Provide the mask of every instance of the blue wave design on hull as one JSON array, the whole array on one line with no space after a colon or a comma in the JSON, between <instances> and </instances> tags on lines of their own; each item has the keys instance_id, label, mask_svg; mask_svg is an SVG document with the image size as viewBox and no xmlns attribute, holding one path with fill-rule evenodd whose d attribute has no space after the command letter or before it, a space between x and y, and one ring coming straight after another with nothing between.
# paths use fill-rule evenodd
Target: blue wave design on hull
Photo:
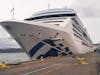
<instances>
[{"instance_id":1,"label":"blue wave design on hull","mask_svg":"<svg viewBox=\"0 0 100 75\"><path fill-rule=\"evenodd\" d=\"M48 45L55 46L54 42L53 41L49 39L46 39L42 41L35 45L29 52L29 53L32 58L34 54L38 51L45 45L47 45L45 43L50 44ZM44 43L42 42L46 42Z\"/></svg>"},{"instance_id":2,"label":"blue wave design on hull","mask_svg":"<svg viewBox=\"0 0 100 75\"><path fill-rule=\"evenodd\" d=\"M63 46L63 44L60 44L60 47L57 46L57 45L55 44L53 40L47 39L41 41L41 42L38 43L29 51L30 56L33 57L36 52L38 52L39 50L41 50L42 47L44 47L47 44L51 46L50 50L46 52L48 52L43 55L42 56L46 57L50 55L50 56L53 55L53 56L57 56L58 55L58 52L62 51L63 49L61 48ZM64 48L66 50L66 52L69 51L68 47ZM66 53L62 53L62 55L68 55ZM35 58L39 58L41 55L38 55L38 57ZM56 50L56 49L59 49L59 50ZM52 47L55 47L55 48ZM43 54L43 53L40 53ZM55 48L57 48L55 49ZM71 52L72 53L72 52Z\"/></svg>"}]
</instances>

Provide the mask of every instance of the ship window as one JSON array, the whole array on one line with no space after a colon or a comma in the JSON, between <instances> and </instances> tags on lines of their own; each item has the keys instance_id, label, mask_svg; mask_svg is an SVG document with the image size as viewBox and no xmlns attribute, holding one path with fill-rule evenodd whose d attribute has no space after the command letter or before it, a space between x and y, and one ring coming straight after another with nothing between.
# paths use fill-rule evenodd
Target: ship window
<instances>
[{"instance_id":1,"label":"ship window","mask_svg":"<svg viewBox=\"0 0 100 75\"><path fill-rule=\"evenodd\" d=\"M83 35L86 37L87 37L86 33L84 31Z\"/></svg>"},{"instance_id":2,"label":"ship window","mask_svg":"<svg viewBox=\"0 0 100 75\"><path fill-rule=\"evenodd\" d=\"M46 23L57 22L64 22L62 21L45 21L47 22L43 22Z\"/></svg>"},{"instance_id":3,"label":"ship window","mask_svg":"<svg viewBox=\"0 0 100 75\"><path fill-rule=\"evenodd\" d=\"M89 38L85 32L83 32L84 38L87 40L89 40Z\"/></svg>"},{"instance_id":4,"label":"ship window","mask_svg":"<svg viewBox=\"0 0 100 75\"><path fill-rule=\"evenodd\" d=\"M78 31L73 28L74 33L76 33L81 36L83 35Z\"/></svg>"},{"instance_id":5,"label":"ship window","mask_svg":"<svg viewBox=\"0 0 100 75\"><path fill-rule=\"evenodd\" d=\"M75 18L72 18L73 21L77 24L79 24Z\"/></svg>"},{"instance_id":6,"label":"ship window","mask_svg":"<svg viewBox=\"0 0 100 75\"><path fill-rule=\"evenodd\" d=\"M74 18L71 19L75 22L75 26L76 24L78 28L82 30L83 29L79 22Z\"/></svg>"},{"instance_id":7,"label":"ship window","mask_svg":"<svg viewBox=\"0 0 100 75\"><path fill-rule=\"evenodd\" d=\"M83 32L79 27L74 24L73 23L73 27L79 31L80 33L84 33Z\"/></svg>"},{"instance_id":8,"label":"ship window","mask_svg":"<svg viewBox=\"0 0 100 75\"><path fill-rule=\"evenodd\" d=\"M80 39L84 41L86 41L84 39L77 34L74 33L75 36Z\"/></svg>"},{"instance_id":9,"label":"ship window","mask_svg":"<svg viewBox=\"0 0 100 75\"><path fill-rule=\"evenodd\" d=\"M25 19L26 20L30 20L28 21L40 19L47 18L59 17L63 17L68 16L68 17L77 15L75 13L73 14L61 14L49 15L42 16L36 17Z\"/></svg>"},{"instance_id":10,"label":"ship window","mask_svg":"<svg viewBox=\"0 0 100 75\"><path fill-rule=\"evenodd\" d=\"M35 20L35 22L40 21L45 21L56 20L54 19L59 20L63 20L68 18L66 17L57 17L53 18L48 18Z\"/></svg>"}]
</instances>

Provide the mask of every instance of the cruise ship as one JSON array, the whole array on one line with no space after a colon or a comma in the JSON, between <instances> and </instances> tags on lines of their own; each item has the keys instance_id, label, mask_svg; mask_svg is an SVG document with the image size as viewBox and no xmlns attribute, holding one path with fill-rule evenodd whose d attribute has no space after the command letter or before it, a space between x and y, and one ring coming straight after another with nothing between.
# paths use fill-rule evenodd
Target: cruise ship
<instances>
[{"instance_id":1,"label":"cruise ship","mask_svg":"<svg viewBox=\"0 0 100 75\"><path fill-rule=\"evenodd\" d=\"M11 35L19 44L26 52L31 59L34 60L38 59L42 56L43 57L53 56L64 55L75 55L88 53L93 51L93 46L87 31L84 27L81 21L78 17L76 12L72 9L64 8L60 8L58 9L49 9L41 11L38 12L34 14L29 18L25 19L21 21L13 20L5 21L1 22L2 27L7 30L7 32L11 34Z\"/></svg>"}]
</instances>

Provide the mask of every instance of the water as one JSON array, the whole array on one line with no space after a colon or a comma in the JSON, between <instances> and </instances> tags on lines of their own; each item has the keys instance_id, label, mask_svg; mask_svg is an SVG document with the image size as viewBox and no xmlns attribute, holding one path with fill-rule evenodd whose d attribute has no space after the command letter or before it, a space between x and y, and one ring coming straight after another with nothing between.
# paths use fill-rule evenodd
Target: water
<instances>
[{"instance_id":1,"label":"water","mask_svg":"<svg viewBox=\"0 0 100 75\"><path fill-rule=\"evenodd\" d=\"M20 52L22 53L0 53L0 63L4 62L8 64L12 64L21 62L28 61L30 60L28 56L27 57L26 53L22 52L24 53Z\"/></svg>"},{"instance_id":2,"label":"water","mask_svg":"<svg viewBox=\"0 0 100 75\"><path fill-rule=\"evenodd\" d=\"M12 53L8 52L9 53L0 53L0 63L4 62L8 64L14 64L15 62L15 64L20 62L29 61L30 60L28 56L27 56L25 52ZM0 38L0 50L2 50L6 49L6 50L10 48L15 48L16 49L21 47L17 44L19 43L15 43L17 42L12 38Z\"/></svg>"}]
</instances>

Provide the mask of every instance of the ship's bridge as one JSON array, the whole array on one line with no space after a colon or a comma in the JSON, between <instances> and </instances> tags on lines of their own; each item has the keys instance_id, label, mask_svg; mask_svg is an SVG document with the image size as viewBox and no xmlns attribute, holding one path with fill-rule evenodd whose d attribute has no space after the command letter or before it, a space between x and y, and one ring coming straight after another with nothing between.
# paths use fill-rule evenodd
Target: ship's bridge
<instances>
[{"instance_id":1,"label":"ship's bridge","mask_svg":"<svg viewBox=\"0 0 100 75\"><path fill-rule=\"evenodd\" d=\"M37 12L36 14L33 14L31 18L25 19L25 20L38 22L51 24L55 25L59 25L64 22L64 19L65 21L68 17L72 17L76 15L75 11L73 9L69 9L65 8L63 9L49 9Z\"/></svg>"},{"instance_id":2,"label":"ship's bridge","mask_svg":"<svg viewBox=\"0 0 100 75\"><path fill-rule=\"evenodd\" d=\"M66 8L62 9L49 9L37 12L36 14L33 14L33 17L44 16L48 15L52 15L65 14L75 14L75 11L73 9L69 9Z\"/></svg>"}]
</instances>

